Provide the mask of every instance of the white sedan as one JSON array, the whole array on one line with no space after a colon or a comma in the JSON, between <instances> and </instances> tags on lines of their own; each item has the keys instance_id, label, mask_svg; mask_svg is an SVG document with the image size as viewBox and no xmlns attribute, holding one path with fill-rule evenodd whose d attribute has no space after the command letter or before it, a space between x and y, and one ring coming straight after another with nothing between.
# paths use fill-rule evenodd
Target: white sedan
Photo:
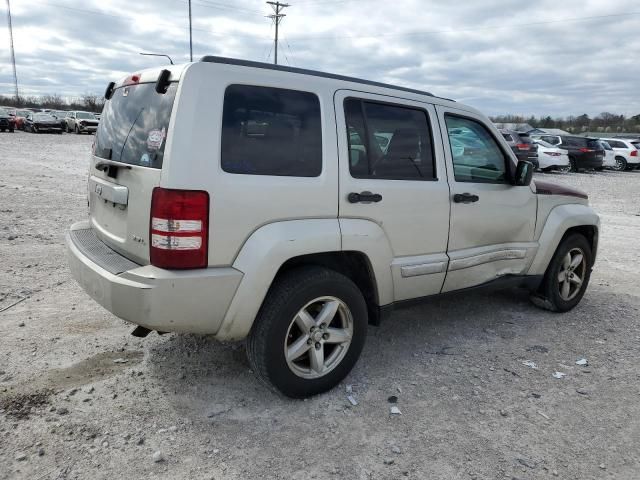
<instances>
[{"instance_id":1,"label":"white sedan","mask_svg":"<svg viewBox=\"0 0 640 480\"><path fill-rule=\"evenodd\" d=\"M543 171L549 171L553 170L568 171L570 167L570 162L567 150L558 148L543 140L539 139L535 139L534 141L538 146L538 152L539 169Z\"/></svg>"}]
</instances>

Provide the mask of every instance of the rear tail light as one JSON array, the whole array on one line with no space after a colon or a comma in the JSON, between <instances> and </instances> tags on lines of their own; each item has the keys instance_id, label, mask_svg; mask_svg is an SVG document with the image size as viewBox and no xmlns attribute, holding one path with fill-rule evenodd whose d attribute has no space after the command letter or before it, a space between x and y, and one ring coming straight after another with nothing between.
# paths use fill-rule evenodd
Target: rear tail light
<instances>
[{"instance_id":1,"label":"rear tail light","mask_svg":"<svg viewBox=\"0 0 640 480\"><path fill-rule=\"evenodd\" d=\"M162 268L177 269L203 268L207 266L208 248L209 193L201 191L165 189L158 187L153 189L151 209L150 232L150 261L152 265Z\"/></svg>"},{"instance_id":2,"label":"rear tail light","mask_svg":"<svg viewBox=\"0 0 640 480\"><path fill-rule=\"evenodd\" d=\"M519 144L517 144L516 147L517 148L520 150L526 151L530 150L531 146L531 144L523 143Z\"/></svg>"},{"instance_id":3,"label":"rear tail light","mask_svg":"<svg viewBox=\"0 0 640 480\"><path fill-rule=\"evenodd\" d=\"M132 74L131 76L127 77L123 83L123 86L138 84L140 80L141 76L140 74Z\"/></svg>"},{"instance_id":4,"label":"rear tail light","mask_svg":"<svg viewBox=\"0 0 640 480\"><path fill-rule=\"evenodd\" d=\"M635 150L631 152L630 156L634 157L638 157L638 150Z\"/></svg>"},{"instance_id":5,"label":"rear tail light","mask_svg":"<svg viewBox=\"0 0 640 480\"><path fill-rule=\"evenodd\" d=\"M585 147L581 148L580 147L580 152L585 153L590 153L595 151L595 150L587 148L583 148Z\"/></svg>"}]
</instances>

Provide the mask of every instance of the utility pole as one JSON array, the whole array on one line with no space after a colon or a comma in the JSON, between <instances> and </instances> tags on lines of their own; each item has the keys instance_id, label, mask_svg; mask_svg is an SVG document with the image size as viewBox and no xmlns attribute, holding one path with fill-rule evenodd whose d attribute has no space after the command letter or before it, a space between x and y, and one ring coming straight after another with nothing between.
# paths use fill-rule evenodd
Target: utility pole
<instances>
[{"instance_id":1,"label":"utility pole","mask_svg":"<svg viewBox=\"0 0 640 480\"><path fill-rule=\"evenodd\" d=\"M191 0L188 0L189 23L189 37L190 57L190 61L193 62L192 38L192 13Z\"/></svg>"},{"instance_id":2,"label":"utility pole","mask_svg":"<svg viewBox=\"0 0 640 480\"><path fill-rule=\"evenodd\" d=\"M12 28L11 14L10 7L10 0L6 0L7 6L7 11L8 27L10 38L10 45L11 57L13 68L13 75L14 79L15 91L16 102L20 101L19 100L19 95L17 74L15 57L13 37Z\"/></svg>"},{"instance_id":3,"label":"utility pole","mask_svg":"<svg viewBox=\"0 0 640 480\"><path fill-rule=\"evenodd\" d=\"M272 6L275 14L267 16L274 21L275 25L274 54L274 64L278 64L278 30L279 24L282 18L287 15L280 13L283 9L291 5L285 3L281 3L278 1L267 1L266 3Z\"/></svg>"}]
</instances>

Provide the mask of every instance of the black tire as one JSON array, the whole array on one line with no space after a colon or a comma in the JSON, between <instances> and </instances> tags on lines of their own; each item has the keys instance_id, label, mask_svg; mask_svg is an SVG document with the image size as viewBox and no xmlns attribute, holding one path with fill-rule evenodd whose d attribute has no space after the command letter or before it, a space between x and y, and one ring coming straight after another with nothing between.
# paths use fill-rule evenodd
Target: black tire
<instances>
[{"instance_id":1,"label":"black tire","mask_svg":"<svg viewBox=\"0 0 640 480\"><path fill-rule=\"evenodd\" d=\"M4 128L0 128L0 132L5 132L6 129Z\"/></svg>"},{"instance_id":2,"label":"black tire","mask_svg":"<svg viewBox=\"0 0 640 480\"><path fill-rule=\"evenodd\" d=\"M12 128L10 129L9 130L10 133L14 133L14 128Z\"/></svg>"},{"instance_id":3,"label":"black tire","mask_svg":"<svg viewBox=\"0 0 640 480\"><path fill-rule=\"evenodd\" d=\"M572 172L578 172L579 170L578 168L576 159L574 157L570 157L569 160L569 171Z\"/></svg>"},{"instance_id":4,"label":"black tire","mask_svg":"<svg viewBox=\"0 0 640 480\"><path fill-rule=\"evenodd\" d=\"M74 129L76 134L79 134L77 135L81 134L81 133L77 125L76 124Z\"/></svg>"},{"instance_id":5,"label":"black tire","mask_svg":"<svg viewBox=\"0 0 640 480\"><path fill-rule=\"evenodd\" d=\"M604 167L596 167L595 170L596 171L600 172L604 170Z\"/></svg>"},{"instance_id":6,"label":"black tire","mask_svg":"<svg viewBox=\"0 0 640 480\"><path fill-rule=\"evenodd\" d=\"M615 158L616 162L616 166L612 167L615 171L625 171L627 168L627 163L626 159L623 158L625 157L617 157Z\"/></svg>"},{"instance_id":7,"label":"black tire","mask_svg":"<svg viewBox=\"0 0 640 480\"><path fill-rule=\"evenodd\" d=\"M70 133L70 130L68 125L65 121L64 129L65 133Z\"/></svg>"},{"instance_id":8,"label":"black tire","mask_svg":"<svg viewBox=\"0 0 640 480\"><path fill-rule=\"evenodd\" d=\"M565 312L571 310L580 302L587 288L589 281L593 264L593 256L590 244L584 236L578 233L574 233L567 236L559 245L551 260L545 273L544 278L537 292L532 297L533 303L543 308L556 312ZM569 253L577 250L581 251L584 256L585 263L582 282L576 294L572 298L567 300L562 298L558 279L563 267L563 261Z\"/></svg>"},{"instance_id":9,"label":"black tire","mask_svg":"<svg viewBox=\"0 0 640 480\"><path fill-rule=\"evenodd\" d=\"M310 266L297 268L276 279L270 289L255 320L246 344L249 361L255 373L268 387L273 388L285 395L294 398L303 398L324 392L334 387L351 371L361 352L365 342L368 323L367 307L361 291L350 279L334 271L322 267ZM285 342L291 337L290 328L299 311L315 299L320 297L334 297L344 303L351 314L353 329L351 340L343 357L329 372L317 378L304 378L295 373L288 365L285 355Z\"/></svg>"}]
</instances>

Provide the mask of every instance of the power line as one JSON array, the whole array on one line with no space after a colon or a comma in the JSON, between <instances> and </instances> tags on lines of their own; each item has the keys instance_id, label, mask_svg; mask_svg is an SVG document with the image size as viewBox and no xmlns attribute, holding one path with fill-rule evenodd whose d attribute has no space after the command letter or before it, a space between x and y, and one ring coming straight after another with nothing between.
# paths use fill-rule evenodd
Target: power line
<instances>
[{"instance_id":1,"label":"power line","mask_svg":"<svg viewBox=\"0 0 640 480\"><path fill-rule=\"evenodd\" d=\"M267 16L272 19L275 25L274 51L274 64L278 64L278 40L279 24L282 18L286 16L286 14L279 13L291 5L285 3L281 3L278 1L267 1L266 3L272 6L275 14Z\"/></svg>"},{"instance_id":2,"label":"power line","mask_svg":"<svg viewBox=\"0 0 640 480\"><path fill-rule=\"evenodd\" d=\"M197 0L196 5L201 6L207 8L233 11L245 13L263 17L264 13L257 10L251 10L237 7L233 5L216 2L212 2L207 0Z\"/></svg>"},{"instance_id":3,"label":"power line","mask_svg":"<svg viewBox=\"0 0 640 480\"><path fill-rule=\"evenodd\" d=\"M307 40L330 39L353 39L391 37L404 37L465 32L472 31L495 30L526 27L561 23L586 21L599 19L634 16L640 15L640 12L630 12L626 13L592 16L567 18L555 20L504 25L500 26L474 27L459 29L409 32L403 33L388 33L390 34L381 33L374 35L338 35L330 36L318 35L319 36L309 35L294 37L293 40Z\"/></svg>"},{"instance_id":4,"label":"power line","mask_svg":"<svg viewBox=\"0 0 640 480\"><path fill-rule=\"evenodd\" d=\"M12 23L10 5L10 0L6 0L7 4L7 13L8 27L10 39L10 43L11 57L13 69L13 73L15 89L15 93L16 101L20 100L19 99L19 95L17 74L15 56L13 36Z\"/></svg>"}]
</instances>

